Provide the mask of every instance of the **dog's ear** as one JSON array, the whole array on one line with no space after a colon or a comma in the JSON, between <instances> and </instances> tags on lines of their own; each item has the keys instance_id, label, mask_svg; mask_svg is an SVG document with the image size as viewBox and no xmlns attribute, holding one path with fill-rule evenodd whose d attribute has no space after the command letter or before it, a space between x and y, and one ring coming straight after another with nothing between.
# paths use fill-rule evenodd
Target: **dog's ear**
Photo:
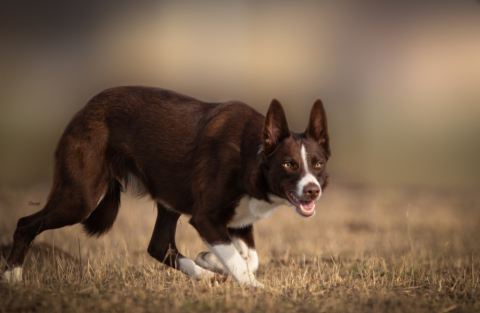
<instances>
[{"instance_id":1,"label":"dog's ear","mask_svg":"<svg viewBox=\"0 0 480 313\"><path fill-rule=\"evenodd\" d=\"M305 135L310 138L311 138L321 145L325 153L327 160L331 155L331 151L329 141L328 126L326 113L322 101L319 99L317 99L314 104L311 111L309 123L305 131Z\"/></svg>"},{"instance_id":2,"label":"dog's ear","mask_svg":"<svg viewBox=\"0 0 480 313\"><path fill-rule=\"evenodd\" d=\"M271 154L275 149L278 144L286 138L290 137L291 135L283 108L279 101L277 99L273 99L269 107L265 120L263 132L262 139L263 146L262 151L267 155Z\"/></svg>"}]
</instances>

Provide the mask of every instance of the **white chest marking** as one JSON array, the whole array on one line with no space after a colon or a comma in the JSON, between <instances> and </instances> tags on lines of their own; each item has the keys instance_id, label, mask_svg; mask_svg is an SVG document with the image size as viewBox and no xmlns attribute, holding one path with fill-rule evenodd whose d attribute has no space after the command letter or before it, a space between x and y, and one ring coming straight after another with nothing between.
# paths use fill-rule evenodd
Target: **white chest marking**
<instances>
[{"instance_id":1,"label":"white chest marking","mask_svg":"<svg viewBox=\"0 0 480 313\"><path fill-rule=\"evenodd\" d=\"M302 145L301 152L302 159L305 171L305 174L300 180L297 184L296 192L299 197L303 194L303 190L305 186L309 183L313 183L317 185L320 189L320 191L319 195L317 199L320 198L321 192L321 187L318 181L314 175L310 172L308 162L306 150L304 146L305 145Z\"/></svg>"},{"instance_id":2,"label":"white chest marking","mask_svg":"<svg viewBox=\"0 0 480 313\"><path fill-rule=\"evenodd\" d=\"M235 209L235 214L232 220L229 222L228 227L235 228L241 228L250 225L255 222L261 219L266 219L277 209L282 205L286 205L291 206L291 204L286 200L276 196L270 195L269 196L273 203L271 203L253 198L247 195L241 198L239 205Z\"/></svg>"}]
</instances>

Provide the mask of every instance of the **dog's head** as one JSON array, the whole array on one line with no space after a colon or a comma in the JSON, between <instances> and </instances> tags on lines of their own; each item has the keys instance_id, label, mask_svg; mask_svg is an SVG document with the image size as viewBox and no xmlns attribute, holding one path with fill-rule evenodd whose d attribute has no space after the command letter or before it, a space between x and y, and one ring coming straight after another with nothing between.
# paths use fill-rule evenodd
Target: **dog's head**
<instances>
[{"instance_id":1,"label":"dog's head","mask_svg":"<svg viewBox=\"0 0 480 313\"><path fill-rule=\"evenodd\" d=\"M319 199L327 182L326 164L331 154L326 113L322 102L319 98L314 104L311 111L309 123L304 133L296 133L289 130L284 111L279 101L274 99L270 105L265 120L262 137L263 173L270 192L279 197L286 199L296 208L296 212L305 217L312 217L315 213L315 201Z\"/></svg>"}]
</instances>

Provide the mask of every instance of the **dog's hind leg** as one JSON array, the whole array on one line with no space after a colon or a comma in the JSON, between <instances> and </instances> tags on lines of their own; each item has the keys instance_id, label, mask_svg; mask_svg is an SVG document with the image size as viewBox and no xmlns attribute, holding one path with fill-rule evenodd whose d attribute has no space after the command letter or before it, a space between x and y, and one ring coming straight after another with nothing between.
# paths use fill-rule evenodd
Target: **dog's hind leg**
<instances>
[{"instance_id":1,"label":"dog's hind leg","mask_svg":"<svg viewBox=\"0 0 480 313\"><path fill-rule=\"evenodd\" d=\"M253 224L243 228L228 228L228 232L232 241L232 242L239 253L246 263L249 272L254 273L258 268L258 257L255 248L253 233ZM212 252L201 252L195 260L195 263L205 269L222 274L226 274L226 269L218 259Z\"/></svg>"},{"instance_id":2,"label":"dog's hind leg","mask_svg":"<svg viewBox=\"0 0 480 313\"><path fill-rule=\"evenodd\" d=\"M178 213L171 211L164 207L161 203L157 202L157 207L158 213L152 237L148 249L148 253L153 257L162 263L171 267L175 268L197 280L206 279L208 280L214 278L215 274L208 270L202 268L197 265L191 260L179 253L175 241L175 235L177 223L180 216Z\"/></svg>"},{"instance_id":3,"label":"dog's hind leg","mask_svg":"<svg viewBox=\"0 0 480 313\"><path fill-rule=\"evenodd\" d=\"M3 274L3 279L10 282L18 282L22 280L22 268L26 253L36 236L46 230L55 229L81 222L86 219L91 212L95 209L95 205L88 205L93 201L88 201L84 195L85 193L80 186L70 185L66 186L54 185L48 201L44 208L38 212L29 216L19 219L14 235L13 245L9 256L7 260L7 268Z\"/></svg>"},{"instance_id":4,"label":"dog's hind leg","mask_svg":"<svg viewBox=\"0 0 480 313\"><path fill-rule=\"evenodd\" d=\"M90 233L99 234L110 228L114 221L118 210L120 190L119 186L110 173L109 168L103 161L103 145L106 140L104 135L100 132L85 134L86 138L79 138L69 133L70 129L78 126L73 125L65 131L56 152L56 161L53 184L51 191L46 204L42 210L29 216L19 219L14 235L13 245L7 261L7 268L3 275L3 279L9 281L22 281L22 268L26 253L36 236L46 230L55 229L85 221L91 214L96 217L100 214L92 214L96 208L103 213L107 211L111 212L107 223L104 221L98 224L87 223L87 230L94 230ZM105 213L99 215L105 217Z\"/></svg>"}]
</instances>

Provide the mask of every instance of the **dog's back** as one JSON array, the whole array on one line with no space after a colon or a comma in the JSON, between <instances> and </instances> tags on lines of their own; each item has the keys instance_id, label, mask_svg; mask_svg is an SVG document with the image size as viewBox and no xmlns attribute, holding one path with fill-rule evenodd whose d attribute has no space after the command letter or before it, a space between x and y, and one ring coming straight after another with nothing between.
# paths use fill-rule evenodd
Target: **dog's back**
<instances>
[{"instance_id":1,"label":"dog's back","mask_svg":"<svg viewBox=\"0 0 480 313\"><path fill-rule=\"evenodd\" d=\"M240 102L229 102L217 104L207 103L166 90L141 87L117 87L105 91L96 96L74 117L61 138L56 154L58 168L68 168L69 173L76 174L80 165L86 170L78 174L87 174L82 180L91 180L93 172L102 173L104 177L115 178L128 185L137 194L148 194L172 208L183 213L191 214L194 200L193 192L196 184L201 184L200 180L209 180L197 175L226 171L220 167L230 167L229 172L236 171L228 181L232 189L242 188L241 150L244 133L251 132L248 140L258 142L254 145L257 150L261 142L261 132L264 117L252 108Z\"/></svg>"}]
</instances>

